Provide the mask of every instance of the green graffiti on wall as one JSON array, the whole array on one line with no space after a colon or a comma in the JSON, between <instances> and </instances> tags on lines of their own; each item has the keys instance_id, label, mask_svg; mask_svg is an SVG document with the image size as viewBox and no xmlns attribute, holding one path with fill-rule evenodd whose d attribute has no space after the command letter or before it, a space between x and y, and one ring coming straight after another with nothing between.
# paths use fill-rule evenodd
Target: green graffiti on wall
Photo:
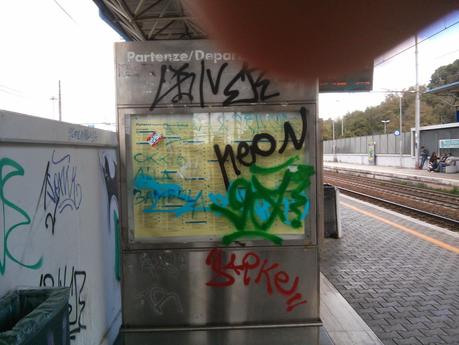
<instances>
[{"instance_id":1,"label":"green graffiti on wall","mask_svg":"<svg viewBox=\"0 0 459 345\"><path fill-rule=\"evenodd\" d=\"M293 228L301 228L304 220L308 214L310 203L305 191L310 185L310 178L314 173L314 169L311 165L294 164L300 157L294 156L283 163L273 167L262 167L254 164L250 168L251 176L250 180L242 177L238 178L231 183L225 196L218 194L211 197L213 202L210 206L211 210L228 219L235 227L236 231L223 237L223 243L228 244L242 237L260 237L271 241L276 244L282 244L282 238L269 232L276 220L288 225ZM276 187L270 188L264 185L261 180L262 176L273 174L283 172L280 182Z\"/></svg>"},{"instance_id":2,"label":"green graffiti on wall","mask_svg":"<svg viewBox=\"0 0 459 345\"><path fill-rule=\"evenodd\" d=\"M5 192L5 188L9 180L15 176L24 176L24 169L19 163L9 158L2 158L0 161L0 200L2 217L1 232L3 236L0 239L2 241L3 253L2 257L0 257L0 274L3 275L6 271L7 261L8 259L23 267L35 270L40 268L42 266L43 258L41 257L35 264L27 264L22 262L21 259L16 258L9 248L9 237L15 232L24 228L24 226L31 224L30 216L20 207L6 197ZM11 216L11 212L15 213L13 218L17 219L19 215L22 220L12 224L8 224L8 220Z\"/></svg>"}]
</instances>

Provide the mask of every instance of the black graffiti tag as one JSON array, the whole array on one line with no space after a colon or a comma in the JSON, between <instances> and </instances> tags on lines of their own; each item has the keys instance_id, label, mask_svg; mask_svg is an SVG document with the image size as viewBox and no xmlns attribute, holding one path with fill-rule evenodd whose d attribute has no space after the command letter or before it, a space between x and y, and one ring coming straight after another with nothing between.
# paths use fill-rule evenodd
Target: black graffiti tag
<instances>
[{"instance_id":1,"label":"black graffiti tag","mask_svg":"<svg viewBox=\"0 0 459 345\"><path fill-rule=\"evenodd\" d=\"M244 103L252 103L263 102L280 95L280 92L268 92L271 81L265 77L265 73L254 68L249 68L245 62L240 70L223 85L222 78L228 66L228 62L221 65L214 76L210 68L206 68L205 61L201 61L201 68L199 74L199 102L201 107L205 107L206 103L204 92L206 82L210 87L211 93L215 96L223 96L222 106L227 106ZM162 65L160 77L154 100L150 108L151 111L163 100L168 96L173 104L180 102L186 97L191 104L194 99L193 92L197 75L196 73L190 70L190 65L186 63L179 68L175 68L171 65ZM248 88L251 92L251 97L243 98L241 90ZM171 82L169 88L165 89L164 86L167 82Z\"/></svg>"},{"instance_id":2,"label":"black graffiti tag","mask_svg":"<svg viewBox=\"0 0 459 345\"><path fill-rule=\"evenodd\" d=\"M69 314L70 336L71 339L75 339L75 335L85 329L86 329L86 325L83 323L82 318L83 313L86 306L86 302L82 297L86 281L86 271L75 270L74 266L69 272L67 270L67 265L63 269L59 268L56 276L50 273L41 274L40 279L40 287L70 287L70 297L68 306Z\"/></svg>"},{"instance_id":3,"label":"black graffiti tag","mask_svg":"<svg viewBox=\"0 0 459 345\"><path fill-rule=\"evenodd\" d=\"M235 153L232 146L228 144L225 146L223 152L218 145L214 145L214 149L220 168L226 189L229 187L229 179L225 164L229 158L233 170L236 175L240 175L241 171L238 166L238 163L244 166L250 166L256 163L257 159L257 156L269 156L277 150L277 144L276 140L272 135L265 133L260 133L255 135L251 141L251 144L245 141L241 141L239 142ZM307 111L305 107L301 107L300 112L302 123L302 127L300 136L298 139L293 128L289 121L284 121L284 138L283 143L277 152L281 153L284 152L291 140L293 146L296 150L300 150L303 146L306 137L307 127ZM263 148L259 146L260 142L269 143L268 148Z\"/></svg>"}]
</instances>

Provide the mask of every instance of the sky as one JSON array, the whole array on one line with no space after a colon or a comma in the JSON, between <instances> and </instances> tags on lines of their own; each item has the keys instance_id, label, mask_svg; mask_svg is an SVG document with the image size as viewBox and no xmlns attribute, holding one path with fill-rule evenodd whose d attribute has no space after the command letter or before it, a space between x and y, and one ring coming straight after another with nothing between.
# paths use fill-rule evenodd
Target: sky
<instances>
[{"instance_id":1,"label":"sky","mask_svg":"<svg viewBox=\"0 0 459 345\"><path fill-rule=\"evenodd\" d=\"M369 106L374 106L383 101L389 90L396 91L403 90L415 85L416 81L415 68L415 43L414 37L397 46L376 59L374 63L373 91L363 93L319 94L319 116L323 118L331 118L336 119L355 110L364 110ZM418 34L418 55L419 85L428 84L432 74L438 67L452 63L459 58L459 22L459 11L455 11L437 22L430 25ZM426 39L434 34L436 35L428 39ZM442 30L450 26L451 27L443 31Z\"/></svg>"},{"instance_id":2,"label":"sky","mask_svg":"<svg viewBox=\"0 0 459 345\"><path fill-rule=\"evenodd\" d=\"M0 41L2 45L2 54L0 54L0 109L7 110L58 120L58 107L56 99L58 94L58 81L61 80L63 121L83 124L116 122L115 101L115 93L114 42L122 41L121 37L100 18L97 6L90 0L21 0L1 0L0 5ZM384 98L388 90L403 90L415 84L415 71L413 39L403 43L375 60L373 92L346 94L319 94L319 116L325 118L338 118L354 110L363 110L367 107L379 104ZM428 39L426 38L459 21L459 10L422 31L419 35L419 84L428 84L431 75L437 67L450 63L459 58L459 23Z\"/></svg>"}]
</instances>

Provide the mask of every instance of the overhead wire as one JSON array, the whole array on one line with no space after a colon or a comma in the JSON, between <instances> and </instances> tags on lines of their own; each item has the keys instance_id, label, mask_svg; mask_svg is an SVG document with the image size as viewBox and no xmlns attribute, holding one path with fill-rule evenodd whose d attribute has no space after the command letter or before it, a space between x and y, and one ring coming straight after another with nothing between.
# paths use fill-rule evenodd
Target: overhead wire
<instances>
[{"instance_id":1,"label":"overhead wire","mask_svg":"<svg viewBox=\"0 0 459 345\"><path fill-rule=\"evenodd\" d=\"M386 59L384 59L381 61L375 64L374 63L374 67L380 66L381 65L392 59L397 56L415 47L415 44L414 44L394 54ZM441 30L423 39L418 42L418 45L433 37L458 24L459 24L459 21L456 21L450 25L445 27Z\"/></svg>"}]
</instances>

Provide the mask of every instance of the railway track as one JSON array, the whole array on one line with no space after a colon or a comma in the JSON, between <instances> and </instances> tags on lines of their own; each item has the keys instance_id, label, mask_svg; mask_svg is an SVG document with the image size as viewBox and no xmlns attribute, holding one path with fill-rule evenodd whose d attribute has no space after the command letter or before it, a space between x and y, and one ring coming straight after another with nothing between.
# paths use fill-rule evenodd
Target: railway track
<instances>
[{"instance_id":1,"label":"railway track","mask_svg":"<svg viewBox=\"0 0 459 345\"><path fill-rule=\"evenodd\" d=\"M324 182L335 186L340 189L343 193L365 200L396 211L454 231L459 232L459 196L451 194L389 181L340 173L324 171Z\"/></svg>"}]
</instances>

